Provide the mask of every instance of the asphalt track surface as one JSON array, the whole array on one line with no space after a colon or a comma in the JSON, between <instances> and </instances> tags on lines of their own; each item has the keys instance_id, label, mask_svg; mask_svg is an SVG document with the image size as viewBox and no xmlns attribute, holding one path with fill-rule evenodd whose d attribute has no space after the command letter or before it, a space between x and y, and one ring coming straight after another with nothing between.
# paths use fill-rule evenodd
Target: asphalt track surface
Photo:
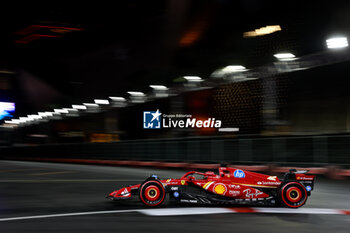
<instances>
[{"instance_id":1,"label":"asphalt track surface","mask_svg":"<svg viewBox=\"0 0 350 233\"><path fill-rule=\"evenodd\" d=\"M166 209L156 210L155 214L147 215L146 211L153 211L137 203L114 203L103 197L111 191L125 185L140 183L148 176L155 173L162 178L180 178L184 171L146 169L136 168L44 163L26 162L0 161L0 232L153 232L278 232L350 232L350 215L336 214L327 214L335 209L345 209L350 210L350 180L338 181L319 178L316 182L315 190L305 206L297 210L307 210L311 213L278 213L277 208L267 208L275 213L240 213L230 214L227 208L218 207L212 208L201 207L197 208L186 206L171 206ZM169 216L153 216L164 212L166 210ZM199 211L203 214L190 214ZM321 215L322 211L327 213Z\"/></svg>"}]
</instances>

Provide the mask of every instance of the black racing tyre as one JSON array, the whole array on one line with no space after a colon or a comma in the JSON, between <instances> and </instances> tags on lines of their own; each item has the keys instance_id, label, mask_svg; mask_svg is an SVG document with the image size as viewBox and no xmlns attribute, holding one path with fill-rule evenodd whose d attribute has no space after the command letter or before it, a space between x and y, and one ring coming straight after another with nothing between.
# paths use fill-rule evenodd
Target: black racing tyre
<instances>
[{"instance_id":1,"label":"black racing tyre","mask_svg":"<svg viewBox=\"0 0 350 233\"><path fill-rule=\"evenodd\" d=\"M280 190L280 197L281 203L285 206L292 208L298 208L302 206L306 203L307 199L307 192L304 186L301 184L297 182L290 182L283 185Z\"/></svg>"},{"instance_id":2,"label":"black racing tyre","mask_svg":"<svg viewBox=\"0 0 350 233\"><path fill-rule=\"evenodd\" d=\"M148 206L153 207L160 206L164 201L166 196L166 192L164 187L161 182L160 182L156 180L146 180L145 182L140 185L139 192L139 197L142 203Z\"/></svg>"}]
</instances>

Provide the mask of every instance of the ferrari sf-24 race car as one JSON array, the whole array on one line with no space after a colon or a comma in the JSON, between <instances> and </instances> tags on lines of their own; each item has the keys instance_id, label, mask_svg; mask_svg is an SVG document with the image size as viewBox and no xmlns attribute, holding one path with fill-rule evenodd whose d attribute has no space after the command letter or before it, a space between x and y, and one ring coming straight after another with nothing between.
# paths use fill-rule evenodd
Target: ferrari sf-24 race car
<instances>
[{"instance_id":1,"label":"ferrari sf-24 race car","mask_svg":"<svg viewBox=\"0 0 350 233\"><path fill-rule=\"evenodd\" d=\"M179 179L171 179L161 180L155 174L148 178L141 184L125 187L110 193L107 197L112 200L129 200L135 197L147 206L154 207L164 204L166 200L174 201L178 203L185 203L211 205L230 204L234 205L238 204L251 205L278 206L283 206L293 208L298 208L305 204L313 189L314 185L315 176L304 174L308 171L299 171L292 169L287 172L282 180L277 177L229 167L219 167L218 174L208 171L204 173L195 171L188 172Z\"/></svg>"}]
</instances>

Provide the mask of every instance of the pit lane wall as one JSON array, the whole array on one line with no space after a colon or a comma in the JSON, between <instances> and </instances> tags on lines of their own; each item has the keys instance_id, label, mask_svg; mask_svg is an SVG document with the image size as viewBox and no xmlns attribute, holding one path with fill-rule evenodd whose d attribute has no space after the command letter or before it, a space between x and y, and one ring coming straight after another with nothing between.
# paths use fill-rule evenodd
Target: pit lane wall
<instances>
[{"instance_id":1,"label":"pit lane wall","mask_svg":"<svg viewBox=\"0 0 350 233\"><path fill-rule=\"evenodd\" d=\"M310 167L330 167L333 169L343 168L350 169L350 135L323 135L321 136L265 137L242 137L238 138L216 137L204 137L182 138L150 140L141 140L123 141L108 143L95 143L51 144L36 146L20 146L4 147L0 148L0 159L42 160L50 161L69 160L72 162L81 160L100 161L95 163L107 163L113 161L133 161L149 163L156 162L184 164L219 164L224 162L237 165L259 165L279 167L289 166Z\"/></svg>"}]
</instances>

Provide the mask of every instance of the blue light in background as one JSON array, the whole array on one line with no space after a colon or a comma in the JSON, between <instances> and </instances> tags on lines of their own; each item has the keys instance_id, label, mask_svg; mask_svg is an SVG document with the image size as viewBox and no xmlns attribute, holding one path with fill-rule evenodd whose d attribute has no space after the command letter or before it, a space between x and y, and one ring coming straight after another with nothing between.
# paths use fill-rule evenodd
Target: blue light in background
<instances>
[{"instance_id":1,"label":"blue light in background","mask_svg":"<svg viewBox=\"0 0 350 233\"><path fill-rule=\"evenodd\" d=\"M11 102L0 102L0 120L4 119L5 118L10 118L14 116L10 114L15 111L15 103Z\"/></svg>"}]
</instances>

